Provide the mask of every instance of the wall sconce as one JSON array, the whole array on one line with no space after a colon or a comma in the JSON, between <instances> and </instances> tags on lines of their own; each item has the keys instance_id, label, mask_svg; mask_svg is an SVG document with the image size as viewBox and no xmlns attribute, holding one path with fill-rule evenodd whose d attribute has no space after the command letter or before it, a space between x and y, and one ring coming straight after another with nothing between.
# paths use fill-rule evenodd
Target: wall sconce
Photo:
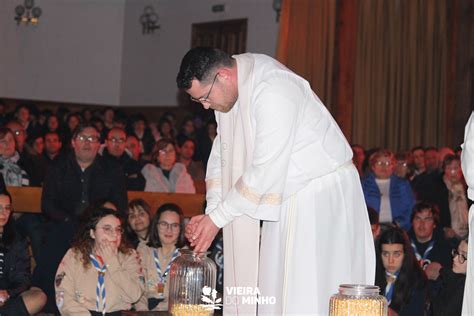
<instances>
[{"instance_id":1,"label":"wall sconce","mask_svg":"<svg viewBox=\"0 0 474 316\"><path fill-rule=\"evenodd\" d=\"M155 29L160 29L160 25L156 24L158 23L158 16L155 12L153 7L151 6L146 6L143 13L140 18L140 22L142 25L142 34L149 34L154 33Z\"/></svg>"},{"instance_id":2,"label":"wall sconce","mask_svg":"<svg viewBox=\"0 0 474 316\"><path fill-rule=\"evenodd\" d=\"M38 7L35 7L34 0L25 0L23 5L18 5L15 9L15 13L16 15L14 19L17 21L17 26L21 23L25 23L27 25L30 23L34 25L35 25L40 22L39 21L39 17L40 17L42 13L42 9Z\"/></svg>"},{"instance_id":3,"label":"wall sconce","mask_svg":"<svg viewBox=\"0 0 474 316\"><path fill-rule=\"evenodd\" d=\"M276 12L276 22L278 23L279 21L281 9L283 0L273 0L273 4L272 6L273 8Z\"/></svg>"}]
</instances>

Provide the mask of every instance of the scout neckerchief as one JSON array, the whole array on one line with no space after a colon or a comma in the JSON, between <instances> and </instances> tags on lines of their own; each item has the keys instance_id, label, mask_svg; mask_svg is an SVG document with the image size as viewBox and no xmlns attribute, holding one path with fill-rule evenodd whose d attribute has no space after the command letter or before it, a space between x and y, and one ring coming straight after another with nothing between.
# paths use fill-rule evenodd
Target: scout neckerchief
<instances>
[{"instance_id":1,"label":"scout neckerchief","mask_svg":"<svg viewBox=\"0 0 474 316\"><path fill-rule=\"evenodd\" d=\"M388 302L388 305L390 305L393 294L394 286L394 284L400 272L400 271L394 272L396 273L391 273L387 271L386 270L387 283L385 290L385 296Z\"/></svg>"},{"instance_id":2,"label":"scout neckerchief","mask_svg":"<svg viewBox=\"0 0 474 316\"><path fill-rule=\"evenodd\" d=\"M162 271L158 255L158 251L157 249L153 249L153 255L158 277L157 290L159 296L164 296L164 287L165 279L167 275L169 272L172 262L179 256L179 252L178 249L175 249L169 262L163 273Z\"/></svg>"},{"instance_id":3,"label":"scout neckerchief","mask_svg":"<svg viewBox=\"0 0 474 316\"><path fill-rule=\"evenodd\" d=\"M423 263L427 258L429 254L433 248L434 244L434 240L432 240L428 245L428 246L423 255L423 256L420 254L418 250L414 241L412 241L411 245L414 251L415 255L417 259L423 267Z\"/></svg>"},{"instance_id":4,"label":"scout neckerchief","mask_svg":"<svg viewBox=\"0 0 474 316\"><path fill-rule=\"evenodd\" d=\"M102 314L105 315L106 313L106 292L104 279L105 273L107 266L103 262L102 258L98 255L97 258L92 254L90 254L90 258L92 263L94 267L98 272L98 280L96 290L96 309L99 313L100 309L99 307L100 303L100 300L102 300Z\"/></svg>"}]
</instances>

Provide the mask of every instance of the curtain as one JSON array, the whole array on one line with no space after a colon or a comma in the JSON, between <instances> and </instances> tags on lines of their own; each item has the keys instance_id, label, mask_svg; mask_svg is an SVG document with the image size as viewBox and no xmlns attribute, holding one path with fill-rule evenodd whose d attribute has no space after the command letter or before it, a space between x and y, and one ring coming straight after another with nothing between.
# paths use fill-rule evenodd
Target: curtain
<instances>
[{"instance_id":1,"label":"curtain","mask_svg":"<svg viewBox=\"0 0 474 316\"><path fill-rule=\"evenodd\" d=\"M348 131L341 126L350 142L361 144L367 148L384 147L395 151L408 149L416 145L433 146L451 145L446 126L452 117L447 110L448 69L450 65L451 26L450 0L357 0L353 14L357 25L355 35L356 41L352 83L349 87L354 90L351 104L336 104L338 95L348 88L337 83L340 63L337 58L339 34L338 17L341 1L331 0L283 0L277 58L291 69L309 81L313 89L332 112L339 107L350 106L350 111L344 111L353 117Z\"/></svg>"}]
</instances>

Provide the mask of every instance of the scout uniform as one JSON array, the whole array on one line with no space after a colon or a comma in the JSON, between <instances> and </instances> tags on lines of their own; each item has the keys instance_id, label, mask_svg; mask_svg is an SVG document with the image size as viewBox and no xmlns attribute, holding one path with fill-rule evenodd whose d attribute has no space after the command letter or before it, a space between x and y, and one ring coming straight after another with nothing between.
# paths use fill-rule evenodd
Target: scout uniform
<instances>
[{"instance_id":1,"label":"scout uniform","mask_svg":"<svg viewBox=\"0 0 474 316\"><path fill-rule=\"evenodd\" d=\"M91 264L86 268L83 267L82 254L70 248L59 265L56 275L55 280L56 303L61 315L91 315L90 311L94 312L98 312L103 315L122 310L129 310L132 304L138 301L143 293L144 279L137 252L133 250L130 254L124 254L119 252L117 256L104 265L101 260L91 255Z\"/></svg>"}]
</instances>

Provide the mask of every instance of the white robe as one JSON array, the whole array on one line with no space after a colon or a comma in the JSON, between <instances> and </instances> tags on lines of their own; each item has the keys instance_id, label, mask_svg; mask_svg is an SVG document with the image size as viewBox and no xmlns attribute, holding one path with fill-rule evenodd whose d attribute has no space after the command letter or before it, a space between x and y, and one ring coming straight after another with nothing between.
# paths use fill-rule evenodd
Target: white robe
<instances>
[{"instance_id":1,"label":"white robe","mask_svg":"<svg viewBox=\"0 0 474 316\"><path fill-rule=\"evenodd\" d=\"M467 271L465 287L464 293L462 315L474 315L473 294L474 296L474 226L474 205L472 205L469 212L469 237L468 248ZM472 113L465 128L465 138L462 147L461 163L464 176L468 185L468 198L474 201L474 113Z\"/></svg>"},{"instance_id":2,"label":"white robe","mask_svg":"<svg viewBox=\"0 0 474 316\"><path fill-rule=\"evenodd\" d=\"M261 297L269 299L258 305L258 315L297 315L302 314L327 315L330 296L336 292L341 283L373 284L375 273L375 255L372 235L358 173L352 162L352 151L335 121L304 79L298 76L270 57L253 54L234 55L237 60L239 99L229 113L216 113L218 133L211 152L206 176L208 205L206 212L217 225L224 228L224 315L250 315L256 313L256 306L248 303L249 292L244 294L248 301L242 301L242 296L231 293L232 287L258 287ZM259 220L264 220L259 248Z\"/></svg>"}]
</instances>

